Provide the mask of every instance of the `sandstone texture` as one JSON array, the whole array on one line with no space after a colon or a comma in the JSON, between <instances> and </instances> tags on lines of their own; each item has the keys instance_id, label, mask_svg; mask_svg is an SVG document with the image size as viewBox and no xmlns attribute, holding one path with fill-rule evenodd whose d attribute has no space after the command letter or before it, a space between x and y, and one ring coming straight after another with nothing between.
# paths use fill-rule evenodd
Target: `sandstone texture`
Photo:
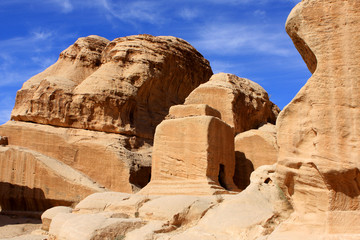
<instances>
[{"instance_id":1,"label":"sandstone texture","mask_svg":"<svg viewBox=\"0 0 360 240\"><path fill-rule=\"evenodd\" d=\"M197 195L219 194L224 193L228 190L238 190L233 181L235 164L233 128L218 118L210 115L217 115L220 113L206 105L185 105L181 106L175 106L170 109L170 114L173 119L168 119L159 124L156 130L152 155L152 171L150 183L138 193L148 195L172 195L176 194ZM189 116L185 115L185 111Z\"/></svg>"},{"instance_id":2,"label":"sandstone texture","mask_svg":"<svg viewBox=\"0 0 360 240\"><path fill-rule=\"evenodd\" d=\"M58 61L43 72L29 79L17 93L15 106L12 112L12 120L0 127L0 183L4 185L0 190L0 202L3 210L25 210L42 211L52 206L75 204L91 193L106 191L137 192L150 181L152 144L155 127L167 116L170 106L182 103L192 90L209 79L212 74L208 61L186 41L173 37L141 35L120 38L110 41L98 36L90 36L78 39L75 43L61 53Z\"/></svg>"},{"instance_id":3,"label":"sandstone texture","mask_svg":"<svg viewBox=\"0 0 360 240\"><path fill-rule=\"evenodd\" d=\"M265 239L293 210L281 191L272 180L275 170L275 166L263 166L253 172L249 188L240 194L234 195L200 196L187 196L183 195L171 196L147 196L112 192L96 193L87 197L76 206L71 213L63 213L57 210L48 210L56 213L52 218L48 234L51 239L64 239L68 240L89 239L124 239L128 240L149 239L166 239L170 240L181 239L210 239L221 240L246 239L250 240Z\"/></svg>"},{"instance_id":4,"label":"sandstone texture","mask_svg":"<svg viewBox=\"0 0 360 240\"><path fill-rule=\"evenodd\" d=\"M359 141L360 124L359 120L360 108L359 84L360 68L358 59L360 55L360 36L358 32L360 24L360 2L356 0L334 0L330 1L320 0L304 0L291 11L286 24L286 29L308 66L313 75L292 101L281 113L277 121L278 132L279 158L277 169L277 182L284 191L291 202L295 211L294 215L277 229L271 239L283 239L291 235L291 239L355 239L360 238L360 228L356 223L360 221L360 175L359 166L360 152Z\"/></svg>"},{"instance_id":5,"label":"sandstone texture","mask_svg":"<svg viewBox=\"0 0 360 240\"><path fill-rule=\"evenodd\" d=\"M261 166L266 165L272 165L277 162L278 154L278 149L276 137L276 126L268 123L258 129L254 129L238 134L235 138L235 156L236 160L234 180L235 184L241 189L245 189L250 183L250 176L251 172Z\"/></svg>"},{"instance_id":6,"label":"sandstone texture","mask_svg":"<svg viewBox=\"0 0 360 240\"><path fill-rule=\"evenodd\" d=\"M248 130L260 127L263 124L268 122L274 124L277 116L280 110L275 104L270 101L267 92L258 84L247 79L238 77L232 74L219 73L212 76L209 81L196 88L186 99L185 104L206 104L217 110L221 113L221 119L235 129L235 134Z\"/></svg>"},{"instance_id":7,"label":"sandstone texture","mask_svg":"<svg viewBox=\"0 0 360 240\"><path fill-rule=\"evenodd\" d=\"M11 119L18 121L25 121L56 126L77 128L132 135L152 139L156 127L164 118L167 114L170 106L183 103L190 92L200 84L206 82L212 74L208 61L186 41L173 37L141 35L119 38L112 41L96 36L91 36L79 39L72 45L61 53L58 61L43 72L29 79L18 92L15 106L12 112Z\"/></svg>"}]
</instances>

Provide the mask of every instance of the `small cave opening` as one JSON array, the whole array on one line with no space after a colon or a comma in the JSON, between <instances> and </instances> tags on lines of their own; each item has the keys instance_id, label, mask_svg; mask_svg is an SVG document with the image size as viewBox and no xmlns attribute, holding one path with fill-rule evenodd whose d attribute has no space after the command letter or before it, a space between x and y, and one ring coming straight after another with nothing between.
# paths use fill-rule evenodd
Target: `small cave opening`
<instances>
[{"instance_id":1,"label":"small cave opening","mask_svg":"<svg viewBox=\"0 0 360 240\"><path fill-rule=\"evenodd\" d=\"M218 181L221 186L225 189L227 189L226 182L225 170L225 166L222 164L220 164L219 168Z\"/></svg>"},{"instance_id":2,"label":"small cave opening","mask_svg":"<svg viewBox=\"0 0 360 240\"><path fill-rule=\"evenodd\" d=\"M138 190L142 189L144 187L150 182L151 176L151 166L146 166L136 165L136 167L132 168L130 172L130 176L129 180L132 185Z\"/></svg>"}]
</instances>

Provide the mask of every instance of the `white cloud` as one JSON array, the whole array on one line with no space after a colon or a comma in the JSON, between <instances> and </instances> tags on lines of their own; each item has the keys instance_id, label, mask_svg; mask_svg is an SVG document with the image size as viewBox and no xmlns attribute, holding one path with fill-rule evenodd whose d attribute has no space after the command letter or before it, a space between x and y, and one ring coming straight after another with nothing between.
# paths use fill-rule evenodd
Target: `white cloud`
<instances>
[{"instance_id":1,"label":"white cloud","mask_svg":"<svg viewBox=\"0 0 360 240\"><path fill-rule=\"evenodd\" d=\"M120 2L115 3L111 0L97 0L97 4L107 11L111 16L120 20L129 22L133 23L135 21L148 22L153 24L160 23L164 20L162 14L163 9L159 1L130 1L119 3Z\"/></svg>"},{"instance_id":2,"label":"white cloud","mask_svg":"<svg viewBox=\"0 0 360 240\"><path fill-rule=\"evenodd\" d=\"M198 17L199 15L199 11L197 9L193 8L184 8L179 11L179 13L180 17L186 20L192 20Z\"/></svg>"},{"instance_id":3,"label":"white cloud","mask_svg":"<svg viewBox=\"0 0 360 240\"><path fill-rule=\"evenodd\" d=\"M198 38L192 41L196 48L205 51L221 55L233 55L258 53L281 56L287 56L293 53L293 51L289 50L291 46L287 36L286 36L285 31L281 32L281 31L276 32L271 26L249 25L244 25L233 23L215 23L203 27L199 32Z\"/></svg>"}]
</instances>

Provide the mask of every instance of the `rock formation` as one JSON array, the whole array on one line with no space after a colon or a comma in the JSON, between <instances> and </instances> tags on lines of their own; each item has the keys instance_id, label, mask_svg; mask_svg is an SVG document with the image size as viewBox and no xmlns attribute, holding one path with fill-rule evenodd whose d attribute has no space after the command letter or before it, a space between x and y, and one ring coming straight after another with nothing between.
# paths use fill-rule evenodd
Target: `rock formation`
<instances>
[{"instance_id":1,"label":"rock formation","mask_svg":"<svg viewBox=\"0 0 360 240\"><path fill-rule=\"evenodd\" d=\"M74 44L60 54L60 58L55 64L44 71L28 80L17 94L15 106L12 112L11 119L19 121L27 121L49 125L93 130L139 136L145 138L152 139L155 128L167 114L170 106L182 103L192 90L209 79L212 74L208 61L188 43L178 38L172 37L155 37L148 35L137 35L128 37L118 38L110 42L103 38L96 36L91 36L77 40Z\"/></svg>"},{"instance_id":2,"label":"rock formation","mask_svg":"<svg viewBox=\"0 0 360 240\"><path fill-rule=\"evenodd\" d=\"M221 119L235 129L235 134L252 129L257 128L268 122L274 124L277 116L280 110L277 106L270 101L267 92L259 85L247 79L238 77L232 74L220 73L212 76L208 82L200 85L186 98L185 104L206 104L217 110L221 113Z\"/></svg>"},{"instance_id":3,"label":"rock formation","mask_svg":"<svg viewBox=\"0 0 360 240\"><path fill-rule=\"evenodd\" d=\"M171 240L190 239L220 239L224 240L243 239L251 240L264 239L270 233L285 219L291 214L292 209L280 190L272 180L275 168L274 166L265 166L257 169L252 175L250 187L240 194L234 195L199 196L149 196L110 192L92 194L78 204L70 213L69 209L51 209L43 214L43 228L50 228L46 234L57 239L77 240L82 239L125 239L129 240L148 239L167 239Z\"/></svg>"},{"instance_id":4,"label":"rock formation","mask_svg":"<svg viewBox=\"0 0 360 240\"><path fill-rule=\"evenodd\" d=\"M250 183L250 174L256 169L261 166L266 165L272 165L277 162L278 152L278 148L276 140L276 129L275 125L268 123L258 129L254 129L238 134L235 138L235 149L236 163L234 179L234 183L241 189L245 189Z\"/></svg>"},{"instance_id":5,"label":"rock formation","mask_svg":"<svg viewBox=\"0 0 360 240\"><path fill-rule=\"evenodd\" d=\"M145 186L150 179L151 155L152 140L155 128L166 116L170 106L182 103L192 90L209 79L212 74L208 61L188 43L175 37L156 37L148 35L137 35L128 37L118 38L112 41L96 36L81 38L60 54L59 60L43 72L29 79L18 92L15 105L11 115L12 121L0 126L0 183L7 187L0 188L1 208L8 210L44 210L51 206L72 204L94 192L109 190L127 192L134 192Z\"/></svg>"},{"instance_id":6,"label":"rock formation","mask_svg":"<svg viewBox=\"0 0 360 240\"><path fill-rule=\"evenodd\" d=\"M334 0L330 1L322 0L304 0L291 11L286 24L286 29L313 75L292 101L281 113L277 122L278 130L279 158L277 170L277 182L289 198L295 210L294 215L274 232L272 239L281 239L289 235L293 239L360 239L360 228L358 223L360 219L360 175L359 166L360 152L359 141L360 124L359 120L360 110L360 93L359 89L360 67L359 59L360 55L360 36L358 32L360 24L360 2L356 0Z\"/></svg>"},{"instance_id":7,"label":"rock formation","mask_svg":"<svg viewBox=\"0 0 360 240\"><path fill-rule=\"evenodd\" d=\"M226 193L225 189L230 190L236 190L233 180L235 166L234 143L233 139L234 134L233 129L227 124L218 118L219 112L204 104L197 105L183 105L170 107L169 118L158 125L156 129L152 159L152 174L150 183L138 193L145 195L175 195L179 194L194 195L204 195Z\"/></svg>"}]
</instances>

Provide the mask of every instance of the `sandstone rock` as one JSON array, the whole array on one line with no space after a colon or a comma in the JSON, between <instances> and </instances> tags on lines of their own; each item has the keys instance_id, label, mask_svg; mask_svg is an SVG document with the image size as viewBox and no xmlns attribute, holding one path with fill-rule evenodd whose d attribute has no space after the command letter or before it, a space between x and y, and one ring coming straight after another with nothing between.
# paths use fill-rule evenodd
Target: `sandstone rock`
<instances>
[{"instance_id":1,"label":"sandstone rock","mask_svg":"<svg viewBox=\"0 0 360 240\"><path fill-rule=\"evenodd\" d=\"M46 231L49 231L50 225L52 220L57 214L62 213L70 213L72 212L72 208L68 207L60 206L56 207L54 207L47 210L41 215L42 225L42 229Z\"/></svg>"},{"instance_id":2,"label":"sandstone rock","mask_svg":"<svg viewBox=\"0 0 360 240\"><path fill-rule=\"evenodd\" d=\"M152 159L152 171L150 183L138 193L145 195L171 195L176 194L197 195L226 193L225 189L232 190L237 189L233 182L234 170L235 165L234 152L233 129L227 124L216 117L203 115L164 120L156 129ZM195 107L192 105L188 106L184 106L192 111ZM206 110L202 112L206 115Z\"/></svg>"},{"instance_id":3,"label":"sandstone rock","mask_svg":"<svg viewBox=\"0 0 360 240\"><path fill-rule=\"evenodd\" d=\"M128 219L112 217L110 213L98 214L59 214L55 216L51 225L49 233L54 236L58 239L71 240L89 240L112 239L123 239L127 232L131 231L144 225L144 222L139 219Z\"/></svg>"},{"instance_id":4,"label":"sandstone rock","mask_svg":"<svg viewBox=\"0 0 360 240\"><path fill-rule=\"evenodd\" d=\"M60 128L37 124L13 121L0 126L0 133L9 137L9 145L20 146L57 160L71 167L84 174L94 181L108 189L125 192L132 192L134 184L140 188L144 186L148 183L150 176L150 171L151 157L147 151L142 155L141 148L148 149L150 145L144 142L142 147L138 146L138 151L135 152L130 145L129 138L118 134L111 134L85 130L68 128ZM11 169L3 169L3 171L11 171ZM88 195L81 195L81 199ZM11 161L7 166L11 167ZM123 146L128 146L129 150Z\"/></svg>"},{"instance_id":5,"label":"sandstone rock","mask_svg":"<svg viewBox=\"0 0 360 240\"><path fill-rule=\"evenodd\" d=\"M215 109L212 108L205 104L191 104L189 105L177 105L173 106L169 109L169 113L167 117L167 119L179 118L195 116L204 116L202 115L208 116L212 116L221 119L221 115L220 112Z\"/></svg>"},{"instance_id":6,"label":"sandstone rock","mask_svg":"<svg viewBox=\"0 0 360 240\"><path fill-rule=\"evenodd\" d=\"M52 206L65 205L69 205L80 200L91 193L104 191L104 188L74 169L56 160L25 148L11 146L6 147L0 147L0 204L2 211L16 210L19 211L43 211Z\"/></svg>"},{"instance_id":7,"label":"sandstone rock","mask_svg":"<svg viewBox=\"0 0 360 240\"><path fill-rule=\"evenodd\" d=\"M231 74L221 73L213 75L210 79L210 81L201 85L192 92L186 99L185 104L206 104L217 110L221 113L221 119L235 129L235 133L239 133L250 129L257 128L261 125L268 122L275 123L278 114L280 110L277 106L270 101L267 92L259 85L247 79L241 78Z\"/></svg>"},{"instance_id":8,"label":"sandstone rock","mask_svg":"<svg viewBox=\"0 0 360 240\"><path fill-rule=\"evenodd\" d=\"M168 239L174 240L187 239L223 239L221 240L241 239L254 240L263 239L275 229L278 224L288 218L292 211L291 205L287 201L282 192L273 181L264 181L267 179L274 179L275 166L262 166L252 173L251 184L246 190L236 195L231 195L224 199L220 204L209 209L206 213L195 226L172 236Z\"/></svg>"},{"instance_id":9,"label":"sandstone rock","mask_svg":"<svg viewBox=\"0 0 360 240\"><path fill-rule=\"evenodd\" d=\"M77 128L139 136L152 139L156 126L164 119L170 106L182 103L191 91L200 84L208 81L212 73L211 69L207 60L187 42L179 38L162 36L158 37L147 35L138 35L128 37L118 38L112 41L96 36L91 36L77 40L74 44L60 54L60 58L55 64L26 82L18 93L11 118L18 121L27 121L56 126Z\"/></svg>"},{"instance_id":10,"label":"sandstone rock","mask_svg":"<svg viewBox=\"0 0 360 240\"><path fill-rule=\"evenodd\" d=\"M250 175L253 170L263 165L272 165L277 162L278 148L276 141L276 130L275 125L270 124L266 124L258 129L254 129L238 134L235 138L235 153L236 163L235 170L234 183L241 189L245 189L250 183Z\"/></svg>"},{"instance_id":11,"label":"sandstone rock","mask_svg":"<svg viewBox=\"0 0 360 240\"><path fill-rule=\"evenodd\" d=\"M355 0L344 1L340 0L327 1L323 0L304 0L291 11L286 24L286 29L313 74L306 84L291 102L281 113L277 122L278 132L279 158L277 170L277 182L289 198L295 209L295 213L291 220L278 229L272 239L278 239L289 234L289 228L300 239L317 237L323 239L360 237L358 224L353 223L360 221L360 191L359 184L360 180L359 161L360 156L359 135L360 123L358 119L360 108L359 83L360 71L358 59L360 55L359 41L360 37L358 30L360 22L360 2ZM297 224L303 226L294 232Z\"/></svg>"}]
</instances>

